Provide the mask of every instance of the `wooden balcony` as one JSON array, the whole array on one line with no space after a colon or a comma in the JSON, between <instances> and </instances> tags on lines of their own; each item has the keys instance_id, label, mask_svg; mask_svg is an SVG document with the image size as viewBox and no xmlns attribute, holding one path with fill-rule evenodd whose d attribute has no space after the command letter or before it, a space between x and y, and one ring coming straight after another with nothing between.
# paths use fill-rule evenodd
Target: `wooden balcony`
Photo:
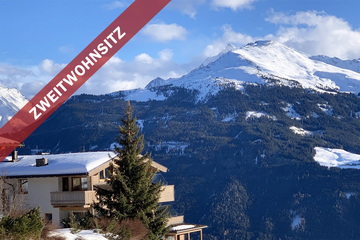
<instances>
[{"instance_id":1,"label":"wooden balcony","mask_svg":"<svg viewBox=\"0 0 360 240\"><path fill-rule=\"evenodd\" d=\"M159 201L160 203L167 202L175 201L174 190L174 185L166 185L162 187L162 191L160 195L160 199Z\"/></svg>"},{"instance_id":2,"label":"wooden balcony","mask_svg":"<svg viewBox=\"0 0 360 240\"><path fill-rule=\"evenodd\" d=\"M55 207L69 207L76 206L86 208L90 207L90 205L94 202L98 202L95 191L74 191L70 192L51 192L51 204Z\"/></svg>"}]
</instances>

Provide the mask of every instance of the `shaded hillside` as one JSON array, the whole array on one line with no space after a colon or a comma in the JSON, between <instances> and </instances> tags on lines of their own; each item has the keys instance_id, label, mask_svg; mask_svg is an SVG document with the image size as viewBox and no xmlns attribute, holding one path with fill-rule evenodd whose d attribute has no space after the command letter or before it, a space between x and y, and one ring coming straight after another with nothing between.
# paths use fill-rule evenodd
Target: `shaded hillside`
<instances>
[{"instance_id":1,"label":"shaded hillside","mask_svg":"<svg viewBox=\"0 0 360 240\"><path fill-rule=\"evenodd\" d=\"M170 171L164 175L170 184L175 184L176 196L175 208L181 214L185 214L186 222L203 223L210 226L204 232L207 239L360 239L360 185L357 180L360 174L358 170L331 168L322 167L314 161L315 147L341 148L354 153L360 153L359 141L360 133L360 99L354 94L341 93L335 94L314 92L300 88L293 88L282 86L245 85L242 92L231 87L224 88L217 94L209 97L207 101L199 102L196 97L197 91L179 87L165 86L159 87L156 91L171 92L163 101L132 102L135 115L145 137L146 151L151 152L154 160L168 167ZM118 131L118 127L126 102L120 93L102 96L82 95L73 97L62 106L25 141L26 147L23 151L28 153L37 147L55 153L84 150L93 151L109 149Z\"/></svg>"}]
</instances>

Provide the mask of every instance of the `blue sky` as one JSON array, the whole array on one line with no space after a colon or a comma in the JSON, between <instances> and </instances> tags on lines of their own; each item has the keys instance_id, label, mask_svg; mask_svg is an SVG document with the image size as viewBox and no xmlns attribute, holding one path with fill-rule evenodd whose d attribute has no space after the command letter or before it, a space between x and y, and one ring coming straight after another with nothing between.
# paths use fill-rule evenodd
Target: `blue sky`
<instances>
[{"instance_id":1,"label":"blue sky","mask_svg":"<svg viewBox=\"0 0 360 240\"><path fill-rule=\"evenodd\" d=\"M79 90L78 93L102 94L122 90L143 87L151 80L159 76L165 79L180 76L199 66L206 58L218 54L229 42L240 48L250 42L265 39L278 41L310 55L322 54L343 59L360 59L360 17L358 13L360 6L360 0L172 0L170 4L164 9ZM0 84L7 87L15 87L30 99L123 11L134 1L129 0L119 1L103 0L0 0Z\"/></svg>"}]
</instances>

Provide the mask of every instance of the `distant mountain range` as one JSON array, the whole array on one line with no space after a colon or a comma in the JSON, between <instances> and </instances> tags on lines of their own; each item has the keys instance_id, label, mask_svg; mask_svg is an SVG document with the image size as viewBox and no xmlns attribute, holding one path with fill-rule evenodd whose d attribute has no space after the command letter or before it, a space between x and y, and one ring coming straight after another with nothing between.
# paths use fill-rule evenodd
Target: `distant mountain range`
<instances>
[{"instance_id":1,"label":"distant mountain range","mask_svg":"<svg viewBox=\"0 0 360 240\"><path fill-rule=\"evenodd\" d=\"M225 87L230 86L241 89L244 84L257 84L291 86L296 86L321 92L332 92L336 91L357 93L360 92L360 60L343 60L321 56L310 57L306 55L275 41L259 41L247 45L239 49L230 44L219 54L206 60L202 65L189 73L179 78L165 80L158 78L152 81L143 89L122 92L127 100L142 101L147 101L148 99L159 100L165 99L172 92L164 92L156 91L160 88L165 86L172 87L181 87L190 90L197 91L197 101L204 101L218 92Z\"/></svg>"}]
</instances>

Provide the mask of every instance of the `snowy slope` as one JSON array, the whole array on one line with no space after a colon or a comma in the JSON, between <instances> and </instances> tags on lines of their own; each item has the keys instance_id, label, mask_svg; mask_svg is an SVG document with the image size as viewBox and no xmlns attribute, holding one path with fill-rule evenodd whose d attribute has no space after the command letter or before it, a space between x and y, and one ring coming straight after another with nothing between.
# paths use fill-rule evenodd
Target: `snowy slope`
<instances>
[{"instance_id":1,"label":"snowy slope","mask_svg":"<svg viewBox=\"0 0 360 240\"><path fill-rule=\"evenodd\" d=\"M321 92L332 92L341 91L357 93L360 92L360 78L359 65L354 61L350 62L343 61L338 64L331 64L331 61L325 61L326 57L318 58L310 58L306 55L275 41L258 41L237 49L232 45L228 45L225 49L216 56L209 58L198 68L179 78L165 80L158 78L149 83L145 90L134 90L141 91L147 98L161 100L165 97L154 94L156 88L166 85L176 87L183 87L190 90L195 90L199 92L198 97L199 101L205 100L210 96L215 94L225 87L233 87L236 89L241 89L244 83L251 84L275 84L291 86L300 86ZM128 100L137 100L137 96L133 92L128 94ZM137 101L143 101L146 99L142 98Z\"/></svg>"},{"instance_id":2,"label":"snowy slope","mask_svg":"<svg viewBox=\"0 0 360 240\"><path fill-rule=\"evenodd\" d=\"M11 89L0 86L0 127L1 127L23 107L28 101L17 89Z\"/></svg>"},{"instance_id":3,"label":"snowy slope","mask_svg":"<svg viewBox=\"0 0 360 240\"><path fill-rule=\"evenodd\" d=\"M351 168L360 169L360 155L348 152L342 149L333 149L327 148L315 147L316 155L315 153L314 160L323 166L330 167L336 167L344 169L349 168Z\"/></svg>"},{"instance_id":4,"label":"snowy slope","mask_svg":"<svg viewBox=\"0 0 360 240\"><path fill-rule=\"evenodd\" d=\"M360 73L360 57L359 59L349 60L342 60L336 57L332 58L329 57L324 55L317 55L319 56L314 56L310 58L313 60L320 61L326 63L340 68L347 69Z\"/></svg>"}]
</instances>

